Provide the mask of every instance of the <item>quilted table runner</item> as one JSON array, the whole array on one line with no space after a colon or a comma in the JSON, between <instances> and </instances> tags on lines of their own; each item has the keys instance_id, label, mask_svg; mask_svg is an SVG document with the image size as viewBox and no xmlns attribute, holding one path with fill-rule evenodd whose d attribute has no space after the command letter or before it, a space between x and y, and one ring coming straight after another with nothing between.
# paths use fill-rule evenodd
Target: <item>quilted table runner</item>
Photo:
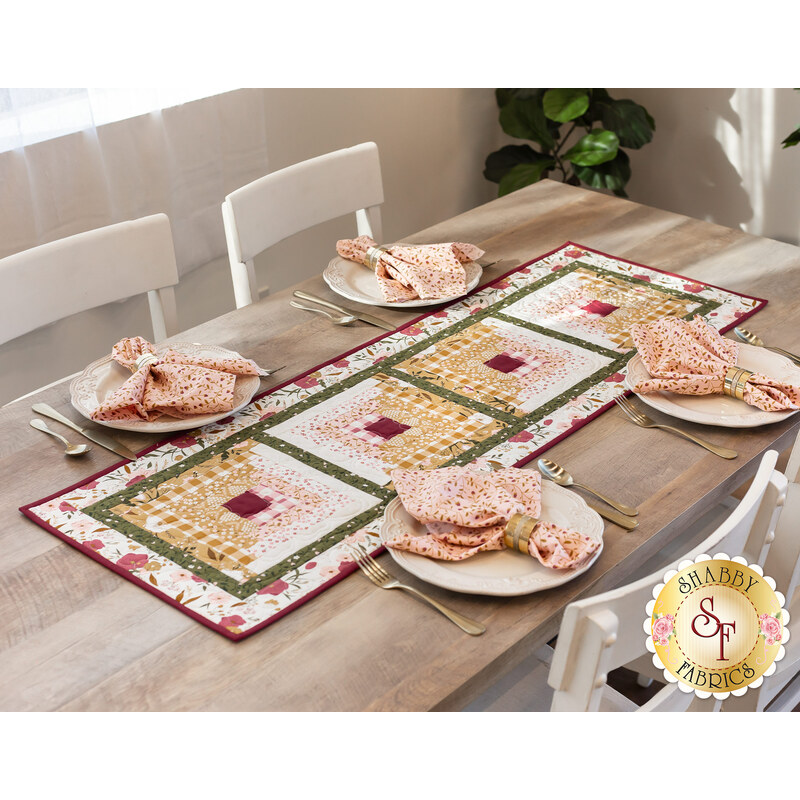
<instances>
[{"instance_id":1,"label":"quilted table runner","mask_svg":"<svg viewBox=\"0 0 800 800\"><path fill-rule=\"evenodd\" d=\"M466 464L481 456L508 466L521 466L610 407L622 393L626 364L633 354L630 325L670 315L686 318L699 314L723 331L760 309L765 302L568 243L459 300L265 393L232 417L159 443L131 461L20 509L28 517L98 561L232 640L240 640L269 624L356 569L348 553L347 542L359 542L372 552L380 548L379 532L386 505L394 496L389 472L396 467L432 468Z\"/></svg>"}]
</instances>

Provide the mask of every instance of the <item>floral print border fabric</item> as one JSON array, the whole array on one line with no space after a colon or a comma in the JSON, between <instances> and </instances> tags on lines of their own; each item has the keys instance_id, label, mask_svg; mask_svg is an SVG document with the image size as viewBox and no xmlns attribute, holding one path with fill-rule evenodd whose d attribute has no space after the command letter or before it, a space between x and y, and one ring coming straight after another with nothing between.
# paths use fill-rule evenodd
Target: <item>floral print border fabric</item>
<instances>
[{"instance_id":1,"label":"floral print border fabric","mask_svg":"<svg viewBox=\"0 0 800 800\"><path fill-rule=\"evenodd\" d=\"M669 315L691 320L697 314L721 332L763 307L766 302L635 264L569 243L465 297L260 396L234 416L163 442L124 464L21 509L31 519L90 556L230 639L240 640L276 620L356 569L347 545L355 541L373 552L381 547L379 532L387 503L395 497L391 470L463 466L484 458L502 466L521 466L611 406L624 391L625 366L634 353L629 326Z\"/></svg>"}]
</instances>

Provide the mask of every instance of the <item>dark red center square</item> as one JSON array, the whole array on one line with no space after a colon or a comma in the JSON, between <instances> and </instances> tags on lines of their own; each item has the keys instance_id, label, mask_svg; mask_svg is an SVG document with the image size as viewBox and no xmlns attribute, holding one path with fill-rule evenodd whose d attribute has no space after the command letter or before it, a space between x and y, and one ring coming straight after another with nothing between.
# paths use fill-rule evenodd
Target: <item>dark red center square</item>
<instances>
[{"instance_id":1,"label":"dark red center square","mask_svg":"<svg viewBox=\"0 0 800 800\"><path fill-rule=\"evenodd\" d=\"M505 373L510 373L521 366L526 362L508 355L504 353L502 353L483 363L487 366L498 371Z\"/></svg>"},{"instance_id":2,"label":"dark red center square","mask_svg":"<svg viewBox=\"0 0 800 800\"><path fill-rule=\"evenodd\" d=\"M380 418L363 429L377 435L386 440L388 440L402 433L411 427L385 417Z\"/></svg>"},{"instance_id":3,"label":"dark red center square","mask_svg":"<svg viewBox=\"0 0 800 800\"><path fill-rule=\"evenodd\" d=\"M620 307L597 300L593 300L585 306L582 306L582 310L605 317Z\"/></svg>"},{"instance_id":4,"label":"dark red center square","mask_svg":"<svg viewBox=\"0 0 800 800\"><path fill-rule=\"evenodd\" d=\"M267 509L271 505L270 501L265 499L250 491L246 491L223 504L223 507L243 518L248 518Z\"/></svg>"}]
</instances>

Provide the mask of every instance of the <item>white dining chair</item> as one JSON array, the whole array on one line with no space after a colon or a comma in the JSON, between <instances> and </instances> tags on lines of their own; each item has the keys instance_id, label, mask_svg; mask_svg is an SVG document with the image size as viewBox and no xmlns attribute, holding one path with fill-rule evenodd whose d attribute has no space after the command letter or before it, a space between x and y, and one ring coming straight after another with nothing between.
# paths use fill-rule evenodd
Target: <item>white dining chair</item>
<instances>
[{"instance_id":1,"label":"white dining chair","mask_svg":"<svg viewBox=\"0 0 800 800\"><path fill-rule=\"evenodd\" d=\"M115 224L81 233L48 243L0 259L0 345L31 331L67 317L108 303L147 293L153 329L153 341L157 342L177 333L177 320L173 287L179 282L169 218L164 214L156 214L138 219Z\"/></svg>"},{"instance_id":2,"label":"white dining chair","mask_svg":"<svg viewBox=\"0 0 800 800\"><path fill-rule=\"evenodd\" d=\"M222 205L222 212L237 309L250 304L260 296L253 260L256 256L288 237L319 224L355 211L358 235L367 235L381 243L382 231L380 208L384 197L378 149L376 143L368 142L319 156L273 172L246 185L227 195Z\"/></svg>"},{"instance_id":3,"label":"white dining chair","mask_svg":"<svg viewBox=\"0 0 800 800\"><path fill-rule=\"evenodd\" d=\"M721 701L695 699L694 694L682 692L675 684L668 684L641 707L607 684L608 673L624 665L639 673L663 677L653 665L651 655L646 649L643 627L647 602L651 599L654 586L663 581L664 573L682 561L704 553L712 555L723 551L731 556L741 555L751 563L763 565L775 534L779 514L787 492L787 478L775 468L779 453L769 450L764 456L748 491L730 515L704 540L664 569L619 588L571 603L565 610L555 647L542 646L496 689L490 705L475 704L464 710L589 711L720 711Z\"/></svg>"},{"instance_id":4,"label":"white dining chair","mask_svg":"<svg viewBox=\"0 0 800 800\"><path fill-rule=\"evenodd\" d=\"M798 434L786 467L785 473L789 481L785 500L776 526L775 539L769 549L764 564L764 573L775 581L778 590L785 595L788 614L789 639L785 646L784 658L776 662L776 673L765 678L761 686L755 689L750 688L742 697L731 697L722 702L721 712L750 711L791 711L800 704L800 592L797 587L800 582L800 434Z\"/></svg>"}]
</instances>

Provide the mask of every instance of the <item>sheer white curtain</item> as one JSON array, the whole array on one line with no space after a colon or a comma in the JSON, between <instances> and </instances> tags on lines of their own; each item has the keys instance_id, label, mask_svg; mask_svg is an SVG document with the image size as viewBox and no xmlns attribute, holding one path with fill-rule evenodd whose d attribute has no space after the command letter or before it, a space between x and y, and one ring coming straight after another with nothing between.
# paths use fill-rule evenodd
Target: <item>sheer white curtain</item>
<instances>
[{"instance_id":1,"label":"sheer white curtain","mask_svg":"<svg viewBox=\"0 0 800 800\"><path fill-rule=\"evenodd\" d=\"M182 274L226 254L220 206L227 193L267 172L266 134L263 99L259 89L239 89L184 102L204 90L163 89L2 89L0 99L0 257L82 231L157 212L165 212L171 219L179 268Z\"/></svg>"}]
</instances>

